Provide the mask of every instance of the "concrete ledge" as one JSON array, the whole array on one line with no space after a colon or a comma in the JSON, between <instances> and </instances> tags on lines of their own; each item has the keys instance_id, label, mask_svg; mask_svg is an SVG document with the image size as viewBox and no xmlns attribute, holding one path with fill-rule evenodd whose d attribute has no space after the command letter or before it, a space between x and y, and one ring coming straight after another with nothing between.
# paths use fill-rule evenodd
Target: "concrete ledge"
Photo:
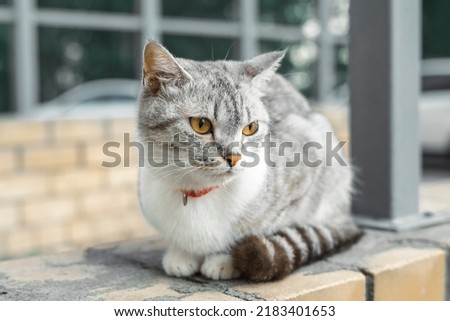
<instances>
[{"instance_id":1,"label":"concrete ledge","mask_svg":"<svg viewBox=\"0 0 450 321\"><path fill-rule=\"evenodd\" d=\"M348 250L302 268L286 279L272 283L254 284L240 280L224 282L217 282L206 280L199 276L183 279L168 277L164 274L161 265L164 244L156 239L141 239L55 255L0 262L0 300L444 300L446 291L447 259L450 246L450 224L414 232L399 234L374 231L368 231L359 243Z\"/></svg>"},{"instance_id":2,"label":"concrete ledge","mask_svg":"<svg viewBox=\"0 0 450 321\"><path fill-rule=\"evenodd\" d=\"M366 270L370 274L373 279L373 284L374 300L441 300L444 298L445 286L443 281L446 277L445 270L445 251L434 249L396 248L376 255L368 260Z\"/></svg>"}]
</instances>

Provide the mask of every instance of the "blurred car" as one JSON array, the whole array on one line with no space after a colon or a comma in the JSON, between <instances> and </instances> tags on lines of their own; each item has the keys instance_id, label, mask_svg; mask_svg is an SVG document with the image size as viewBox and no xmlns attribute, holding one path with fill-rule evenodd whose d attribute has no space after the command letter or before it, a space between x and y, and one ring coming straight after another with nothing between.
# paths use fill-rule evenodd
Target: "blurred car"
<instances>
[{"instance_id":1,"label":"blurred car","mask_svg":"<svg viewBox=\"0 0 450 321\"><path fill-rule=\"evenodd\" d=\"M450 156L450 59L446 58L423 59L422 66L422 94L419 102L421 138L422 149L425 154L429 154Z\"/></svg>"},{"instance_id":2,"label":"blurred car","mask_svg":"<svg viewBox=\"0 0 450 321\"><path fill-rule=\"evenodd\" d=\"M420 120L420 133L422 149L424 153L431 154L450 155L450 90L434 90L423 92L419 102Z\"/></svg>"},{"instance_id":3,"label":"blurred car","mask_svg":"<svg viewBox=\"0 0 450 321\"><path fill-rule=\"evenodd\" d=\"M136 111L137 105L137 99L140 88L140 81L129 79L103 79L101 80L90 81L77 86L54 99L38 106L30 116L34 118L46 119L51 118L78 118L112 116L116 117L125 116L129 116Z\"/></svg>"},{"instance_id":4,"label":"blurred car","mask_svg":"<svg viewBox=\"0 0 450 321\"><path fill-rule=\"evenodd\" d=\"M450 59L428 59L423 61L422 66L422 91L419 100L419 115L420 141L423 154L429 156L446 156L450 157ZM349 94L348 85L345 84L340 86L333 91L331 102L321 104L317 104L317 107L330 117L334 126L342 132L347 132L343 137L348 137L348 131L346 122L349 103Z\"/></svg>"},{"instance_id":5,"label":"blurred car","mask_svg":"<svg viewBox=\"0 0 450 321\"><path fill-rule=\"evenodd\" d=\"M140 87L140 81L128 79L104 79L84 83L70 90L53 100L41 105L33 116L43 119L65 117L70 118L101 117L107 116L122 117L129 116L136 112L138 95ZM420 114L421 142L423 152L429 154L450 155L450 76L446 78L441 75L428 75L423 78L423 91L419 103ZM336 103L330 105L345 105L348 95L348 90L343 86L336 93L335 97L340 97ZM325 108L329 107L328 103Z\"/></svg>"}]
</instances>

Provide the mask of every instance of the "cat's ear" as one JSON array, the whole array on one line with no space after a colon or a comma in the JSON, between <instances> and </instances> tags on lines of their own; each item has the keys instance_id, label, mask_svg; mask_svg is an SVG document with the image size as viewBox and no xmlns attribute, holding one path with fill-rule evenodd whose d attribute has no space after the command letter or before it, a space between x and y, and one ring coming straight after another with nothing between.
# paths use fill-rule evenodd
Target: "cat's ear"
<instances>
[{"instance_id":1,"label":"cat's ear","mask_svg":"<svg viewBox=\"0 0 450 321\"><path fill-rule=\"evenodd\" d=\"M167 89L168 86L181 86L193 78L180 66L180 65L167 49L166 49L159 43L151 41L146 44L143 55L143 84L154 94L158 93L161 90Z\"/></svg>"},{"instance_id":2,"label":"cat's ear","mask_svg":"<svg viewBox=\"0 0 450 321\"><path fill-rule=\"evenodd\" d=\"M281 63L286 53L286 49L282 51L275 51L259 55L249 60L244 61L242 67L242 71L245 76L253 81L260 82L267 82L275 74Z\"/></svg>"}]
</instances>

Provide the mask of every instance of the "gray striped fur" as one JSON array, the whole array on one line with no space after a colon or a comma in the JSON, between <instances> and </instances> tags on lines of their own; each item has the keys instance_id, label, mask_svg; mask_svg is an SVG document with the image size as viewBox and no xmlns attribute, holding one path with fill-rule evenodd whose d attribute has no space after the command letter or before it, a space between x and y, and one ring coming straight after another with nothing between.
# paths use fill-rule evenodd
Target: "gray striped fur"
<instances>
[{"instance_id":1,"label":"gray striped fur","mask_svg":"<svg viewBox=\"0 0 450 321\"><path fill-rule=\"evenodd\" d=\"M354 243L361 236L360 232L356 230L351 232L342 238L332 228L322 225L317 225L313 226L303 226L286 228L281 230L273 235L267 236L248 236L237 243L234 247L232 253L236 268L241 271L243 276L253 281L269 281L283 278L304 264L317 260L338 250L347 245ZM272 253L264 255L270 248Z\"/></svg>"},{"instance_id":2,"label":"gray striped fur","mask_svg":"<svg viewBox=\"0 0 450 321\"><path fill-rule=\"evenodd\" d=\"M265 136L270 133L273 141L294 143L282 157L273 148L270 155L276 166L264 168L261 175L248 176L250 180L238 180L250 170L244 169L234 176L220 179L213 175L220 169L210 167L211 161L205 155L195 156L193 169L182 170L171 167L158 169L148 168L141 169L139 188L144 215L160 231L173 251L165 263L166 272L181 276L202 271L211 271L211 262L208 258L215 255L232 254L234 267L249 279L263 281L284 277L300 266L330 253L356 239L360 232L349 215L352 189L352 167L339 165L311 167L302 163L294 167L285 167L286 162L308 142L318 142L325 146L325 133L333 131L323 116L311 110L305 98L282 76L275 72L285 52L275 52L264 54L247 61L207 61L201 62L172 57L163 47L155 43L149 43L144 54L144 84L141 95L138 121L139 135L142 142L153 142L167 148L162 142L172 141L176 133L186 142L193 132L188 119L193 116L209 118L215 126L212 135L194 135L194 140L186 144L200 145L213 141L225 146L237 140L241 143L252 142L262 143ZM175 189L191 189L213 185L220 185L211 195L196 200L197 211L191 212L190 201L183 208L180 195ZM241 135L242 127L256 119L260 127L254 136ZM323 149L312 149L309 157L321 160L327 158ZM190 268L181 269L179 259L190 258ZM208 261L208 268L200 270L202 260ZM206 200L214 199L214 193L220 194L213 205ZM180 155L187 160L190 156L183 151L183 144ZM162 189L166 194L151 198ZM189 221L187 217L195 217L197 221ZM220 158L225 151L220 151L216 156ZM238 195L232 192L244 189ZM202 207L202 201L210 207ZM158 182L160 176L165 180Z\"/></svg>"}]
</instances>

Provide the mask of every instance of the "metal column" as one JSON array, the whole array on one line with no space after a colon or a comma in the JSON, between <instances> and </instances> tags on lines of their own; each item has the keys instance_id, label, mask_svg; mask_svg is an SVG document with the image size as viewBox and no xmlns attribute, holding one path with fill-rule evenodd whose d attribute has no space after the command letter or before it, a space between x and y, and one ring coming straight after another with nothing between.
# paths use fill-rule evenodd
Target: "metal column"
<instances>
[{"instance_id":1,"label":"metal column","mask_svg":"<svg viewBox=\"0 0 450 321\"><path fill-rule=\"evenodd\" d=\"M30 111L37 104L39 92L38 81L38 60L37 37L37 32L35 22L35 0L14 0L14 5L13 9L15 18L14 33L14 77L15 81L14 85L16 109L19 113L25 113Z\"/></svg>"},{"instance_id":2,"label":"metal column","mask_svg":"<svg viewBox=\"0 0 450 321\"><path fill-rule=\"evenodd\" d=\"M320 49L317 69L318 71L317 75L318 79L317 86L317 97L318 101L322 102L326 101L332 93L333 87L335 83L335 73L334 44L328 28L328 23L329 23L332 11L332 0L320 0L317 2L318 10L318 16L320 23L322 29L318 40Z\"/></svg>"},{"instance_id":3,"label":"metal column","mask_svg":"<svg viewBox=\"0 0 450 321\"><path fill-rule=\"evenodd\" d=\"M240 0L239 4L240 6L240 20L241 24L240 37L240 59L247 59L251 58L259 53L258 34L258 11L259 13L258 4L258 0Z\"/></svg>"},{"instance_id":4,"label":"metal column","mask_svg":"<svg viewBox=\"0 0 450 321\"><path fill-rule=\"evenodd\" d=\"M363 226L395 230L409 229L435 223L443 218L419 214L419 185L421 176L418 116L420 43L420 0L379 0L377 1L352 1L350 9L350 72L352 157L356 174L356 191L353 202L353 212L358 222Z\"/></svg>"},{"instance_id":5,"label":"metal column","mask_svg":"<svg viewBox=\"0 0 450 321\"><path fill-rule=\"evenodd\" d=\"M141 13L142 33L141 37L142 47L145 45L148 40L152 40L161 41L161 0L141 0L140 3Z\"/></svg>"}]
</instances>

